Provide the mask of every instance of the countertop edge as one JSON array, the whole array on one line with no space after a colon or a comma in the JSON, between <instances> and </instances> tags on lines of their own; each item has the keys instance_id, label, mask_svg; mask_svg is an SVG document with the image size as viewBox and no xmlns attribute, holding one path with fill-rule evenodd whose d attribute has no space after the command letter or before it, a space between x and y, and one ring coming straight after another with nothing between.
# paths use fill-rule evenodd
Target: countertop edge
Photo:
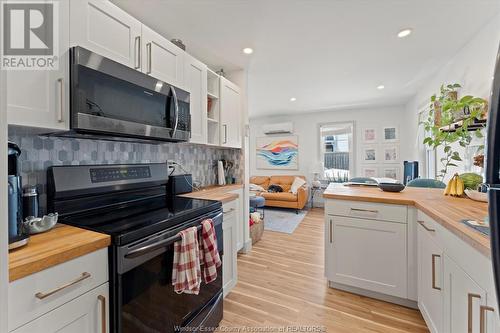
<instances>
[{"instance_id":1,"label":"countertop edge","mask_svg":"<svg viewBox=\"0 0 500 333\"><path fill-rule=\"evenodd\" d=\"M103 234L103 237L82 245L76 245L70 249L65 249L64 253L55 253L41 258L37 258L34 256L29 259L19 261L11 265L9 262L9 283L44 270L96 251L106 248L111 244L111 240L109 236Z\"/></svg>"}]
</instances>

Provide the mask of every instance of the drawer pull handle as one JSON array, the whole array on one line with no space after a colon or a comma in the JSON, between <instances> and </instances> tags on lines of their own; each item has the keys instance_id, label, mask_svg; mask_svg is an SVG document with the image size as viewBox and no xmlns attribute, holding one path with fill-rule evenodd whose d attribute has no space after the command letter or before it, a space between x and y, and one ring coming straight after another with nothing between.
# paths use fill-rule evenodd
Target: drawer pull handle
<instances>
[{"instance_id":1,"label":"drawer pull handle","mask_svg":"<svg viewBox=\"0 0 500 333\"><path fill-rule=\"evenodd\" d=\"M434 232L437 230L428 227L426 226L424 221L419 221L421 220L417 221L417 223L419 223L426 231L430 232Z\"/></svg>"},{"instance_id":2,"label":"drawer pull handle","mask_svg":"<svg viewBox=\"0 0 500 333\"><path fill-rule=\"evenodd\" d=\"M74 280L54 289L50 291L45 293L39 292L35 294L35 297L41 300L42 300L52 295L72 286L86 279L91 277L91 274L87 272L83 272L81 276Z\"/></svg>"},{"instance_id":3,"label":"drawer pull handle","mask_svg":"<svg viewBox=\"0 0 500 333\"><path fill-rule=\"evenodd\" d=\"M98 298L101 304L101 329L102 333L106 333L107 331L107 323L106 316L107 318L106 311L106 300L105 296L99 295Z\"/></svg>"},{"instance_id":4,"label":"drawer pull handle","mask_svg":"<svg viewBox=\"0 0 500 333\"><path fill-rule=\"evenodd\" d=\"M481 307L480 305L480 333L486 333L486 312L489 311L494 312L494 308L487 306L482 305Z\"/></svg>"},{"instance_id":5,"label":"drawer pull handle","mask_svg":"<svg viewBox=\"0 0 500 333\"><path fill-rule=\"evenodd\" d=\"M236 210L233 208L230 209L226 211L223 211L223 214L228 214Z\"/></svg>"},{"instance_id":6,"label":"drawer pull handle","mask_svg":"<svg viewBox=\"0 0 500 333\"><path fill-rule=\"evenodd\" d=\"M468 293L468 333L472 333L473 331L473 313L472 309L473 303L473 298L481 299L481 296L477 294Z\"/></svg>"},{"instance_id":7,"label":"drawer pull handle","mask_svg":"<svg viewBox=\"0 0 500 333\"><path fill-rule=\"evenodd\" d=\"M329 229L329 236L330 244L334 243L333 242L333 223L331 219L330 218Z\"/></svg>"},{"instance_id":8,"label":"drawer pull handle","mask_svg":"<svg viewBox=\"0 0 500 333\"><path fill-rule=\"evenodd\" d=\"M366 212L378 214L379 211L377 210L363 209L355 208L351 208L351 211L362 212Z\"/></svg>"},{"instance_id":9,"label":"drawer pull handle","mask_svg":"<svg viewBox=\"0 0 500 333\"><path fill-rule=\"evenodd\" d=\"M436 290L441 290L441 288L436 286L436 258L441 258L441 256L437 254L432 254L432 288Z\"/></svg>"}]
</instances>

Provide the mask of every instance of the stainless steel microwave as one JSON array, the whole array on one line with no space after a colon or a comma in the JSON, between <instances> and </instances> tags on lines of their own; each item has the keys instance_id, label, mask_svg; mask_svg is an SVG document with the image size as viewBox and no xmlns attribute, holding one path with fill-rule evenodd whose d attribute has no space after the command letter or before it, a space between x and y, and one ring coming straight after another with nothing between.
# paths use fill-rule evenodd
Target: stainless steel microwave
<instances>
[{"instance_id":1,"label":"stainless steel microwave","mask_svg":"<svg viewBox=\"0 0 500 333\"><path fill-rule=\"evenodd\" d=\"M70 51L70 123L71 133L77 136L84 135L96 137L103 139L137 141L188 141L190 137L191 122L190 113L190 97L189 93L174 86L85 49L81 47L73 47Z\"/></svg>"}]
</instances>

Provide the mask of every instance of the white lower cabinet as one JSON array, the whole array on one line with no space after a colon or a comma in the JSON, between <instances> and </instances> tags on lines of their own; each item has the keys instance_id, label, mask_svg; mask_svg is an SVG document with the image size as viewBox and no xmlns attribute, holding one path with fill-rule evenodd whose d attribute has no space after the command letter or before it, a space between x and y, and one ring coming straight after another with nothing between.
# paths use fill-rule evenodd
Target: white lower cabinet
<instances>
[{"instance_id":1,"label":"white lower cabinet","mask_svg":"<svg viewBox=\"0 0 500 333\"><path fill-rule=\"evenodd\" d=\"M236 212L237 205L237 201L232 201L223 205L223 249L224 253L223 258L223 293L225 297L237 283L237 224L237 210Z\"/></svg>"},{"instance_id":2,"label":"white lower cabinet","mask_svg":"<svg viewBox=\"0 0 500 333\"><path fill-rule=\"evenodd\" d=\"M444 260L444 332L448 333L463 332L480 333L480 307L486 304L486 292L461 268L451 259L445 255ZM482 333L486 333L484 330Z\"/></svg>"},{"instance_id":3,"label":"white lower cabinet","mask_svg":"<svg viewBox=\"0 0 500 333\"><path fill-rule=\"evenodd\" d=\"M423 226L419 225L418 230L417 252L418 258L418 305L431 333L443 332L443 265L443 254L442 250L435 242L431 235L432 231L425 230Z\"/></svg>"},{"instance_id":4,"label":"white lower cabinet","mask_svg":"<svg viewBox=\"0 0 500 333\"><path fill-rule=\"evenodd\" d=\"M406 298L407 292L407 265L406 224L401 223L336 216L328 216L326 225L327 245L328 253L326 257L328 262L326 263L328 280L332 282L402 298Z\"/></svg>"},{"instance_id":5,"label":"white lower cabinet","mask_svg":"<svg viewBox=\"0 0 500 333\"><path fill-rule=\"evenodd\" d=\"M103 332L103 324L109 325L107 319L109 315L108 306L109 298L108 283L109 279L108 266L108 249L104 248L49 268L14 281L9 284L8 297L8 323L10 332L50 333L55 332Z\"/></svg>"},{"instance_id":6,"label":"white lower cabinet","mask_svg":"<svg viewBox=\"0 0 500 333\"><path fill-rule=\"evenodd\" d=\"M234 191L231 191L231 193L238 194L238 199L235 200L236 204L236 242L236 248L238 252L243 248L244 244L244 238L245 232L244 227L245 227L244 223L246 222L248 223L247 219L245 219L244 204L244 198L243 189L239 189Z\"/></svg>"},{"instance_id":7,"label":"white lower cabinet","mask_svg":"<svg viewBox=\"0 0 500 333\"><path fill-rule=\"evenodd\" d=\"M42 332L47 333L104 333L109 332L109 286L107 283L86 293L32 321L25 325L13 331L13 333L38 333Z\"/></svg>"}]
</instances>

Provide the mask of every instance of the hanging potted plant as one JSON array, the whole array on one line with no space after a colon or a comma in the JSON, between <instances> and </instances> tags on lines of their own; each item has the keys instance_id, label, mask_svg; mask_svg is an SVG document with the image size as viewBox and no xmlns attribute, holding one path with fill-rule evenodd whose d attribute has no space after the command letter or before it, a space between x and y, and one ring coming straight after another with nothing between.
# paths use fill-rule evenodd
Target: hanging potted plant
<instances>
[{"instance_id":1,"label":"hanging potted plant","mask_svg":"<svg viewBox=\"0 0 500 333\"><path fill-rule=\"evenodd\" d=\"M449 167L457 166L456 162L462 161L459 151L453 148L453 144L457 142L462 147L467 147L471 142L474 135L479 138L483 137L480 128L473 131L469 128L478 120L483 119L487 108L487 101L481 98L468 95L458 99L458 95L457 90L462 87L457 83L439 87L440 91L439 95L433 95L430 99L430 110L426 120L420 123L425 128L426 136L423 141L424 144L434 149L442 146L444 155L440 160L442 168L439 172L438 176L443 180L447 173Z\"/></svg>"}]
</instances>

